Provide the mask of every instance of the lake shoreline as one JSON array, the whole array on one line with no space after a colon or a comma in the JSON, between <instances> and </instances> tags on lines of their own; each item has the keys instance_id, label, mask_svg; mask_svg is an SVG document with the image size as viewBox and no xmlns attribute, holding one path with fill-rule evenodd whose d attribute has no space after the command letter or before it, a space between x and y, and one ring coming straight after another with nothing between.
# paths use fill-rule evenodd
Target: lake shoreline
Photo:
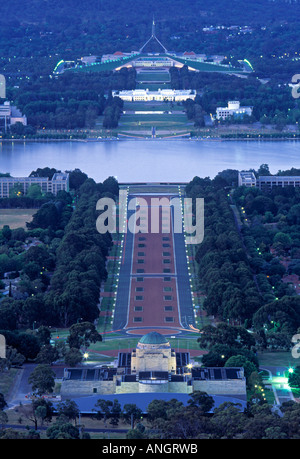
<instances>
[{"instance_id":1,"label":"lake shoreline","mask_svg":"<svg viewBox=\"0 0 300 459\"><path fill-rule=\"evenodd\" d=\"M153 142L158 141L182 141L189 142L193 141L206 142L225 142L230 141L239 142L250 141L261 142L294 141L300 141L300 138L283 137L277 138L251 138L253 137L245 138L223 138L219 137L211 138L178 138L180 137L174 138L170 137L166 138L143 138L129 137L124 138L104 138L98 139L94 138L80 139L43 139L39 138L33 139L0 139L0 144L3 143L49 143L53 142L58 143L72 142L77 143L96 143L116 141L126 141L124 142L133 141L149 141Z\"/></svg>"}]
</instances>

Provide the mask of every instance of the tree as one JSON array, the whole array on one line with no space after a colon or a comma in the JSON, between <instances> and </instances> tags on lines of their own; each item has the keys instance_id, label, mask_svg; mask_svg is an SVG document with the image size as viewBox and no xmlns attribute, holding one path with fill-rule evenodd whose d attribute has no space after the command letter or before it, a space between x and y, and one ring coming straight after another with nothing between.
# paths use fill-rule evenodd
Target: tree
<instances>
[{"instance_id":1,"label":"tree","mask_svg":"<svg viewBox=\"0 0 300 459\"><path fill-rule=\"evenodd\" d=\"M279 324L279 328L278 331L292 334L296 333L298 327L300 322L300 311L299 307L300 303L300 298L297 296L293 297L285 296L284 297L263 306L253 315L253 324L254 328L258 330L264 327L270 328L274 327L273 322Z\"/></svg>"},{"instance_id":2,"label":"tree","mask_svg":"<svg viewBox=\"0 0 300 459\"><path fill-rule=\"evenodd\" d=\"M9 226L10 225L4 225L1 231L1 234L3 238L7 241L9 241L10 240L12 235L12 231Z\"/></svg>"},{"instance_id":3,"label":"tree","mask_svg":"<svg viewBox=\"0 0 300 459\"><path fill-rule=\"evenodd\" d=\"M0 411L1 411L5 410L3 409L6 408L7 404L5 400L4 396L1 392L0 394Z\"/></svg>"},{"instance_id":4,"label":"tree","mask_svg":"<svg viewBox=\"0 0 300 459\"><path fill-rule=\"evenodd\" d=\"M167 405L165 401L163 400L154 400L149 403L149 404L147 408L147 419L151 422L152 422L159 418L164 419L166 419L167 415L167 411L166 409Z\"/></svg>"},{"instance_id":5,"label":"tree","mask_svg":"<svg viewBox=\"0 0 300 459\"><path fill-rule=\"evenodd\" d=\"M83 356L79 349L75 348L70 348L65 354L65 361L66 365L71 366L69 367L74 367L81 362L82 362Z\"/></svg>"},{"instance_id":6,"label":"tree","mask_svg":"<svg viewBox=\"0 0 300 459\"><path fill-rule=\"evenodd\" d=\"M19 183L15 183L11 189L10 189L9 193L9 197L12 198L18 197L18 198L24 195L24 191L23 186Z\"/></svg>"},{"instance_id":7,"label":"tree","mask_svg":"<svg viewBox=\"0 0 300 459\"><path fill-rule=\"evenodd\" d=\"M125 404L123 409L122 416L126 423L130 424L131 425L131 429L134 429L136 421L140 420L142 416L143 412L140 408L138 408L136 404Z\"/></svg>"},{"instance_id":8,"label":"tree","mask_svg":"<svg viewBox=\"0 0 300 459\"><path fill-rule=\"evenodd\" d=\"M105 426L107 422L110 418L110 424L114 425L114 426L118 425L119 420L122 412L121 410L121 406L118 401L119 400L114 400L113 402L110 400L99 399L96 403L95 406L97 408L96 413L96 418L100 420L101 419L103 419Z\"/></svg>"},{"instance_id":9,"label":"tree","mask_svg":"<svg viewBox=\"0 0 300 459\"><path fill-rule=\"evenodd\" d=\"M32 386L32 390L37 392L40 395L47 393L52 393L55 385L55 374L49 365L45 364L40 364L42 365L37 365L33 371L29 376L28 381Z\"/></svg>"},{"instance_id":10,"label":"tree","mask_svg":"<svg viewBox=\"0 0 300 459\"><path fill-rule=\"evenodd\" d=\"M18 135L23 135L25 130L25 126L20 122L19 121L12 125L11 124L10 130L11 134Z\"/></svg>"},{"instance_id":11,"label":"tree","mask_svg":"<svg viewBox=\"0 0 300 459\"><path fill-rule=\"evenodd\" d=\"M8 417L6 412L0 410L0 425L1 430L4 430L5 426L8 422Z\"/></svg>"},{"instance_id":12,"label":"tree","mask_svg":"<svg viewBox=\"0 0 300 459\"><path fill-rule=\"evenodd\" d=\"M229 346L236 347L242 347L250 349L255 344L255 340L249 332L242 327L237 327L225 324L226 323L221 323L214 327L210 325L203 327L201 336L198 340L200 347L209 348L216 344L225 344Z\"/></svg>"},{"instance_id":13,"label":"tree","mask_svg":"<svg viewBox=\"0 0 300 459\"><path fill-rule=\"evenodd\" d=\"M195 391L192 395L191 393L191 399L187 401L190 406L200 408L200 410L203 414L208 413L211 411L214 405L214 401L213 397L209 396L207 393L199 391Z\"/></svg>"},{"instance_id":14,"label":"tree","mask_svg":"<svg viewBox=\"0 0 300 459\"><path fill-rule=\"evenodd\" d=\"M36 334L37 337L40 345L46 345L50 344L51 334L51 333L48 327L44 326L40 326L37 331Z\"/></svg>"},{"instance_id":15,"label":"tree","mask_svg":"<svg viewBox=\"0 0 300 459\"><path fill-rule=\"evenodd\" d=\"M80 434L79 429L68 422L68 418L63 415L60 415L52 426L47 429L46 434L49 439L78 439L80 438Z\"/></svg>"},{"instance_id":16,"label":"tree","mask_svg":"<svg viewBox=\"0 0 300 459\"><path fill-rule=\"evenodd\" d=\"M72 171L69 171L69 184L71 189L79 190L80 187L88 178L87 174L83 173L80 169L76 169Z\"/></svg>"},{"instance_id":17,"label":"tree","mask_svg":"<svg viewBox=\"0 0 300 459\"><path fill-rule=\"evenodd\" d=\"M17 342L15 348L16 346L17 351L21 354L27 359L35 359L38 354L40 350L40 348L37 337L28 333L22 333L24 332L17 334Z\"/></svg>"},{"instance_id":18,"label":"tree","mask_svg":"<svg viewBox=\"0 0 300 459\"><path fill-rule=\"evenodd\" d=\"M240 406L231 402L225 402L214 410L214 414L211 421L213 428L213 434L218 438L231 439L242 433L243 433L246 419L244 415L241 411Z\"/></svg>"},{"instance_id":19,"label":"tree","mask_svg":"<svg viewBox=\"0 0 300 459\"><path fill-rule=\"evenodd\" d=\"M45 204L34 214L33 219L28 225L28 229L41 228L46 229L48 228L57 229L59 222L59 212L55 204L51 202Z\"/></svg>"},{"instance_id":20,"label":"tree","mask_svg":"<svg viewBox=\"0 0 300 459\"><path fill-rule=\"evenodd\" d=\"M269 165L267 164L263 164L261 165L260 166L257 172L258 177L259 176L270 176L271 174L269 169Z\"/></svg>"},{"instance_id":21,"label":"tree","mask_svg":"<svg viewBox=\"0 0 300 459\"><path fill-rule=\"evenodd\" d=\"M31 199L39 199L42 197L42 193L41 188L38 184L32 184L28 189L26 196Z\"/></svg>"},{"instance_id":22,"label":"tree","mask_svg":"<svg viewBox=\"0 0 300 459\"><path fill-rule=\"evenodd\" d=\"M221 177L225 182L227 186L237 186L238 184L238 170L230 169L226 169L221 172L220 171L216 177Z\"/></svg>"},{"instance_id":23,"label":"tree","mask_svg":"<svg viewBox=\"0 0 300 459\"><path fill-rule=\"evenodd\" d=\"M67 400L63 402L62 402L57 405L57 410L59 415L63 415L68 418L69 421L74 419L74 423L76 427L76 419L79 417L80 411L76 403L72 400Z\"/></svg>"},{"instance_id":24,"label":"tree","mask_svg":"<svg viewBox=\"0 0 300 459\"><path fill-rule=\"evenodd\" d=\"M83 346L86 350L90 344L98 341L102 341L101 335L97 331L95 325L89 322L82 322L80 323L74 324L70 327L68 339L68 343L71 348L75 348L79 349Z\"/></svg>"},{"instance_id":25,"label":"tree","mask_svg":"<svg viewBox=\"0 0 300 459\"><path fill-rule=\"evenodd\" d=\"M119 192L119 187L118 182L115 177L111 176L110 175L103 183L103 190L106 192L108 192L115 196L118 196Z\"/></svg>"},{"instance_id":26,"label":"tree","mask_svg":"<svg viewBox=\"0 0 300 459\"><path fill-rule=\"evenodd\" d=\"M137 439L147 439L148 437L144 427L143 425L143 428L138 427L142 424L138 424L135 429L131 429L127 431L126 435L126 439L132 439L130 440Z\"/></svg>"},{"instance_id":27,"label":"tree","mask_svg":"<svg viewBox=\"0 0 300 459\"><path fill-rule=\"evenodd\" d=\"M226 367L243 367L244 369L244 373L247 381L248 383L248 379L253 372L256 372L257 368L256 367L251 361L247 360L244 356L240 355L236 355L231 357L226 361L225 366Z\"/></svg>"},{"instance_id":28,"label":"tree","mask_svg":"<svg viewBox=\"0 0 300 459\"><path fill-rule=\"evenodd\" d=\"M61 171L59 171L54 168L44 167L46 168L37 168L37 170L31 172L30 177L48 177L50 181L51 180L54 174Z\"/></svg>"},{"instance_id":29,"label":"tree","mask_svg":"<svg viewBox=\"0 0 300 459\"><path fill-rule=\"evenodd\" d=\"M51 345L49 343L48 345L44 345L37 356L36 360L38 363L51 365L57 360L59 355L57 349Z\"/></svg>"},{"instance_id":30,"label":"tree","mask_svg":"<svg viewBox=\"0 0 300 459\"><path fill-rule=\"evenodd\" d=\"M19 407L19 412L24 416L30 421L34 423L35 429L37 431L39 420L42 426L46 422L51 422L53 414L53 404L49 401L42 398L31 400L31 404L27 404L23 405L22 402Z\"/></svg>"},{"instance_id":31,"label":"tree","mask_svg":"<svg viewBox=\"0 0 300 459\"><path fill-rule=\"evenodd\" d=\"M251 351L247 349L243 349L238 347L232 347L225 344L216 344L210 348L208 354L203 355L202 360L202 364L208 367L212 366L223 367L228 359L233 356L239 354L244 356L250 361L258 368L259 364L256 355Z\"/></svg>"},{"instance_id":32,"label":"tree","mask_svg":"<svg viewBox=\"0 0 300 459\"><path fill-rule=\"evenodd\" d=\"M1 434L0 438L3 439L9 439L13 440L18 439L40 439L40 434L34 430L30 428L26 434L22 432L22 433L12 429L5 429Z\"/></svg>"},{"instance_id":33,"label":"tree","mask_svg":"<svg viewBox=\"0 0 300 459\"><path fill-rule=\"evenodd\" d=\"M277 232L275 236L274 237L274 244L282 246L284 250L291 248L292 242L291 236L287 234L282 232Z\"/></svg>"},{"instance_id":34,"label":"tree","mask_svg":"<svg viewBox=\"0 0 300 459\"><path fill-rule=\"evenodd\" d=\"M289 386L292 388L300 389L300 366L298 366L291 372L289 372L288 381Z\"/></svg>"},{"instance_id":35,"label":"tree","mask_svg":"<svg viewBox=\"0 0 300 459\"><path fill-rule=\"evenodd\" d=\"M0 372L2 368L8 370L13 367L21 367L25 361L25 357L16 350L16 349L11 346L6 346L6 354L5 359L1 359L0 364Z\"/></svg>"}]
</instances>

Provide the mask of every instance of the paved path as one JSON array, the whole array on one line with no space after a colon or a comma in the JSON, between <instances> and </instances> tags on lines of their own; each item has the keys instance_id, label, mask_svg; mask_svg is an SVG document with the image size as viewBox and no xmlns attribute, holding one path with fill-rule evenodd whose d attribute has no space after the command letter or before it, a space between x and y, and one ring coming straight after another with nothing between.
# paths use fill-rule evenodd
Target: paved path
<instances>
[{"instance_id":1,"label":"paved path","mask_svg":"<svg viewBox=\"0 0 300 459\"><path fill-rule=\"evenodd\" d=\"M135 235L131 230L127 232L124 238L123 255L121 263L113 326L113 330L128 329L138 329L145 327L170 329L170 334L186 329L190 330L189 325L195 325L194 313L186 253L184 233L174 233L174 216L172 210L169 229L166 215L153 199L168 199L176 196L179 189L175 188L175 193L168 197L161 195L142 193L138 196L130 195L128 200L136 199L137 210L140 210L140 219L137 223L140 227L143 223L149 226ZM155 222L152 211L158 210L159 226L157 232L153 232L151 224ZM136 210L130 210L128 214L128 222L133 217Z\"/></svg>"},{"instance_id":2,"label":"paved path","mask_svg":"<svg viewBox=\"0 0 300 459\"><path fill-rule=\"evenodd\" d=\"M264 379L264 384L271 387L273 391L275 399L276 404L279 409L282 403L292 400L292 401L296 401L292 392L287 382L287 378L283 375L287 369L286 367L280 367L264 366L259 369L267 371L269 376L268 379Z\"/></svg>"}]
</instances>

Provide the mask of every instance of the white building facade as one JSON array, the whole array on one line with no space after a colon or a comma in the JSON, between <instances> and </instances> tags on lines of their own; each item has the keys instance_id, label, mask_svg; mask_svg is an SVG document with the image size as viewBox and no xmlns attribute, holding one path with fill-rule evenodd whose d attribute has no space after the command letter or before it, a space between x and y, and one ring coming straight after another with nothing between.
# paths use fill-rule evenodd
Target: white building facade
<instances>
[{"instance_id":1,"label":"white building facade","mask_svg":"<svg viewBox=\"0 0 300 459\"><path fill-rule=\"evenodd\" d=\"M147 101L172 101L176 102L185 101L188 99L194 100L196 96L196 91L190 90L182 90L160 89L157 91L150 91L147 89L137 89L135 90L113 91L112 92L113 97L119 97L125 101Z\"/></svg>"},{"instance_id":2,"label":"white building facade","mask_svg":"<svg viewBox=\"0 0 300 459\"><path fill-rule=\"evenodd\" d=\"M5 99L6 97L6 80L4 75L0 74L0 98Z\"/></svg>"},{"instance_id":3,"label":"white building facade","mask_svg":"<svg viewBox=\"0 0 300 459\"><path fill-rule=\"evenodd\" d=\"M231 117L244 117L242 116L247 115L251 116L253 111L253 107L247 106L241 106L239 101L229 101L227 107L217 107L216 112L216 119L220 120L222 119L224 120Z\"/></svg>"},{"instance_id":4,"label":"white building facade","mask_svg":"<svg viewBox=\"0 0 300 459\"><path fill-rule=\"evenodd\" d=\"M15 106L11 106L9 101L5 101L4 104L0 105L0 120L4 120L2 122L4 121L5 132L7 128L8 127L17 123L18 122L22 123L25 127L27 124L27 117L21 113L19 109Z\"/></svg>"}]
</instances>

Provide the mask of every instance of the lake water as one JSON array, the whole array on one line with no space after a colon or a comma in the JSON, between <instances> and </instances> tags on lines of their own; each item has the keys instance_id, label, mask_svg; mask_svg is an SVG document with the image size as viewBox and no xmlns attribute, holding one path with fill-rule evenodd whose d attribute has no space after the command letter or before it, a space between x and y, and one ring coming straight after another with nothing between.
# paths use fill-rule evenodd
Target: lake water
<instances>
[{"instance_id":1,"label":"lake water","mask_svg":"<svg viewBox=\"0 0 300 459\"><path fill-rule=\"evenodd\" d=\"M0 172L8 172L15 177L28 176L32 170L48 166L61 170L70 170L78 168L99 182L112 175L117 177L119 182L158 182L162 181L175 182L182 182L189 181L195 176L213 178L218 172L228 168L242 170L252 168L256 169L263 163L269 164L271 173L276 173L280 169L284 170L293 167L300 168L300 142L294 141L241 141L147 140L138 141L134 140L115 140L111 141L79 142L13 142L0 142Z\"/></svg>"}]
</instances>

